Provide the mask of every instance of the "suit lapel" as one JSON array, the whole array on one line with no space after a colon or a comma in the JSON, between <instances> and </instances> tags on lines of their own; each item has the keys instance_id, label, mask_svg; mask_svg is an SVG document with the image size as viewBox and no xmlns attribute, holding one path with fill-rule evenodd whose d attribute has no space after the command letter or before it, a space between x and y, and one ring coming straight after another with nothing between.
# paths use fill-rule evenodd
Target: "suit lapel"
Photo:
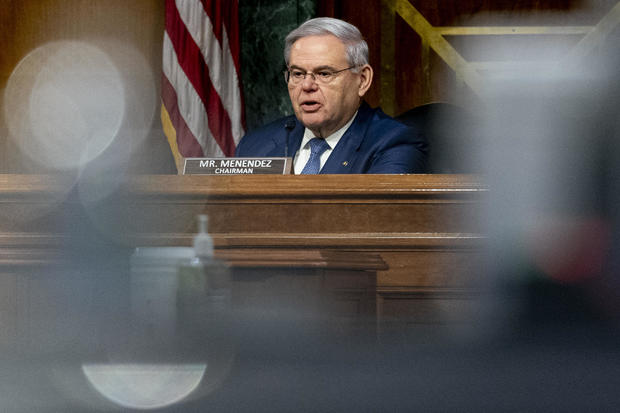
<instances>
[{"instance_id":1,"label":"suit lapel","mask_svg":"<svg viewBox=\"0 0 620 413\"><path fill-rule=\"evenodd\" d=\"M334 149L321 171L320 174L327 174L348 173L351 169L351 167L359 154L358 150L360 147L366 134L369 119L373 112L370 108L364 101L359 109L355 119L349 128L342 137Z\"/></svg>"},{"instance_id":2,"label":"suit lapel","mask_svg":"<svg viewBox=\"0 0 620 413\"><path fill-rule=\"evenodd\" d=\"M290 134L289 139L289 155L287 156L294 158L301 145L303 138L305 128L303 126L299 121L296 126Z\"/></svg>"},{"instance_id":3,"label":"suit lapel","mask_svg":"<svg viewBox=\"0 0 620 413\"><path fill-rule=\"evenodd\" d=\"M297 121L294 129L290 133L288 137L288 157L294 157L300 146L305 128L303 126L299 121ZM281 157L285 155L286 140L287 138L285 129L283 128L283 132L275 134L272 138L273 142L273 148L265 155L272 157Z\"/></svg>"}]
</instances>

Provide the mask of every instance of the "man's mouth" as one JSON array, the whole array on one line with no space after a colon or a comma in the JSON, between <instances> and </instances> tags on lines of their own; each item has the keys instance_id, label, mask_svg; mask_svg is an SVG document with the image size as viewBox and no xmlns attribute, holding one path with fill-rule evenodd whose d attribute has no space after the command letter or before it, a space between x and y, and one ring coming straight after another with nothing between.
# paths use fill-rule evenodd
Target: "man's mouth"
<instances>
[{"instance_id":1,"label":"man's mouth","mask_svg":"<svg viewBox=\"0 0 620 413\"><path fill-rule=\"evenodd\" d=\"M310 100L301 103L300 106L304 112L313 112L318 110L320 106L321 106L319 102Z\"/></svg>"}]
</instances>

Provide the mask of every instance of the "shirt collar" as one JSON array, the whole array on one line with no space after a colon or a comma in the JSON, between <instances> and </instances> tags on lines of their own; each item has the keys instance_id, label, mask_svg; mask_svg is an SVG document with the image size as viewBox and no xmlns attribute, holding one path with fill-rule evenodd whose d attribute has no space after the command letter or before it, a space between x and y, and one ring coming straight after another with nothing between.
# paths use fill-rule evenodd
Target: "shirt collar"
<instances>
[{"instance_id":1,"label":"shirt collar","mask_svg":"<svg viewBox=\"0 0 620 413\"><path fill-rule=\"evenodd\" d=\"M325 140L328 144L330 148L328 149L330 150L334 149L337 144L344 134L352 124L358 112L356 111L349 121L341 128L325 138ZM316 137L308 128L305 128L303 137L300 148L306 148L310 140Z\"/></svg>"}]
</instances>

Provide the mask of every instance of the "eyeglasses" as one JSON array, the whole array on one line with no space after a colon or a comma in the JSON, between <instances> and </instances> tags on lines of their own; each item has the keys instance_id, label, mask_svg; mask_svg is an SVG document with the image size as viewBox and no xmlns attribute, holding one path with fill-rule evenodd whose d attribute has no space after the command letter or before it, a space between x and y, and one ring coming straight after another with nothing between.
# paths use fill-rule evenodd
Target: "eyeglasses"
<instances>
[{"instance_id":1,"label":"eyeglasses","mask_svg":"<svg viewBox=\"0 0 620 413\"><path fill-rule=\"evenodd\" d=\"M290 83L296 85L300 84L306 77L307 75L311 75L312 79L317 83L322 84L326 84L331 82L335 78L337 74L354 68L357 66L352 66L347 68L335 71L327 70L321 70L315 73L302 70L298 69L289 69L284 71L284 75L286 83Z\"/></svg>"}]
</instances>

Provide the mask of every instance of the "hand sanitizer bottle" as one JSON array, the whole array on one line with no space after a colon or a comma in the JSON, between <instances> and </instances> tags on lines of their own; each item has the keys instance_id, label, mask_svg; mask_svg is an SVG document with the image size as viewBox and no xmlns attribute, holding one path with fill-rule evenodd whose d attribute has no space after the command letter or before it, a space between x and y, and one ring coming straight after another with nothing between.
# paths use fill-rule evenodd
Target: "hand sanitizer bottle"
<instances>
[{"instance_id":1,"label":"hand sanitizer bottle","mask_svg":"<svg viewBox=\"0 0 620 413\"><path fill-rule=\"evenodd\" d=\"M230 274L228 266L223 262L214 257L214 251L213 240L207 232L208 217L204 215L198 215L198 232L193 240L194 256L191 260L182 262L178 270L177 313L178 327L186 331L192 331L194 335L208 328L214 321L223 319L230 310L231 290Z\"/></svg>"},{"instance_id":2,"label":"hand sanitizer bottle","mask_svg":"<svg viewBox=\"0 0 620 413\"><path fill-rule=\"evenodd\" d=\"M198 232L193 241L194 252L196 257L203 260L209 260L213 259L213 240L207 232L208 219L207 215L197 215L198 225Z\"/></svg>"}]
</instances>

